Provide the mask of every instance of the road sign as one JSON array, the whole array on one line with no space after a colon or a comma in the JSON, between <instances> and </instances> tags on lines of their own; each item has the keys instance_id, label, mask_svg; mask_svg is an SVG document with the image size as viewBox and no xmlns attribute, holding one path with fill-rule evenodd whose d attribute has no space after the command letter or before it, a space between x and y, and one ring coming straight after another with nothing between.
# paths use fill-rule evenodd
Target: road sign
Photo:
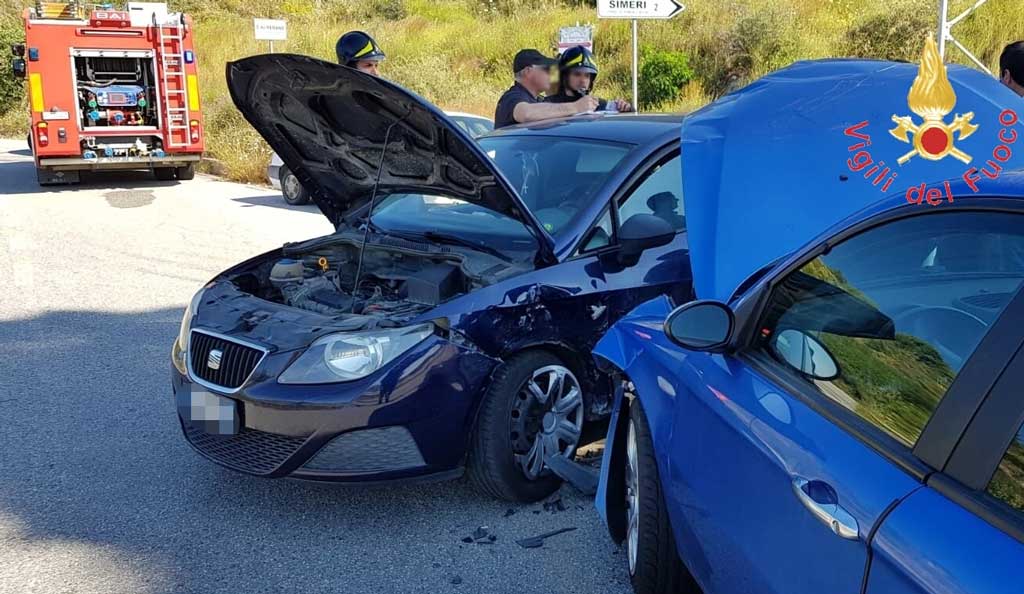
<instances>
[{"instance_id":1,"label":"road sign","mask_svg":"<svg viewBox=\"0 0 1024 594\"><path fill-rule=\"evenodd\" d=\"M593 51L593 26L577 26L560 27L559 34L558 50L561 52L571 47L582 46Z\"/></svg>"},{"instance_id":2,"label":"road sign","mask_svg":"<svg viewBox=\"0 0 1024 594\"><path fill-rule=\"evenodd\" d=\"M675 16L684 10L685 6L675 0L598 0L598 18L640 19L667 19Z\"/></svg>"},{"instance_id":3,"label":"road sign","mask_svg":"<svg viewBox=\"0 0 1024 594\"><path fill-rule=\"evenodd\" d=\"M254 19L254 25L255 39L259 40L282 41L287 39L287 28L286 21L282 20L264 19Z\"/></svg>"}]
</instances>

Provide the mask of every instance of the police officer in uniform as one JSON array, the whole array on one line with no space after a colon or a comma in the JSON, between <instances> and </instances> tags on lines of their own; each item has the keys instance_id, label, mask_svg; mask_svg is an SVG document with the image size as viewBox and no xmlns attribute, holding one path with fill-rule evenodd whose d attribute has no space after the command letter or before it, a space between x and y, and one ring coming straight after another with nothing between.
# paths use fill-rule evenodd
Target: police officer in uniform
<instances>
[{"instance_id":1,"label":"police officer in uniform","mask_svg":"<svg viewBox=\"0 0 1024 594\"><path fill-rule=\"evenodd\" d=\"M379 63L384 60L386 56L371 36L361 31L351 31L342 35L336 43L336 52L339 64L354 68L374 76L379 76Z\"/></svg>"},{"instance_id":2,"label":"police officer in uniform","mask_svg":"<svg viewBox=\"0 0 1024 594\"><path fill-rule=\"evenodd\" d=\"M554 103L569 103L591 94L598 72L598 68L592 53L585 46L576 46L566 50L561 56L558 62L559 73L558 92L547 97L544 101ZM632 106L624 100L618 99L610 101L598 99L597 111L607 110L610 103L615 111L624 112L633 111Z\"/></svg>"},{"instance_id":3,"label":"police officer in uniform","mask_svg":"<svg viewBox=\"0 0 1024 594\"><path fill-rule=\"evenodd\" d=\"M523 49L516 54L513 61L513 71L516 81L502 96L497 103L495 113L495 128L572 115L595 110L598 100L588 96L583 96L574 101L558 104L545 102L540 94L550 87L550 69L558 63L535 49Z\"/></svg>"}]
</instances>

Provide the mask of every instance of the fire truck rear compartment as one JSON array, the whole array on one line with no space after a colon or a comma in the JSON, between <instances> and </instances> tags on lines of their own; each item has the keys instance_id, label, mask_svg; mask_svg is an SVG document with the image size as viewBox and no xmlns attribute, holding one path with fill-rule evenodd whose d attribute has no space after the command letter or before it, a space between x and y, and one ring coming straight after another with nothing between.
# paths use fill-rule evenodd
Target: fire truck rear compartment
<instances>
[{"instance_id":1,"label":"fire truck rear compartment","mask_svg":"<svg viewBox=\"0 0 1024 594\"><path fill-rule=\"evenodd\" d=\"M81 129L88 132L90 128L124 128L148 126L155 127L160 124L155 98L156 92L156 79L154 74L152 57L91 57L75 56L74 63Z\"/></svg>"}]
</instances>

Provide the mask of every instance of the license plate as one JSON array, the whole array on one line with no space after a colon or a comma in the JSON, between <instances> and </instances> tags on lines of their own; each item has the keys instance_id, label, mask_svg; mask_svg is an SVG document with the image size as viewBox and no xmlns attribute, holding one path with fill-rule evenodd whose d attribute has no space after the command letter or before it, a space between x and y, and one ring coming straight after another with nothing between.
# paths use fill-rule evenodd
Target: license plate
<instances>
[{"instance_id":1,"label":"license plate","mask_svg":"<svg viewBox=\"0 0 1024 594\"><path fill-rule=\"evenodd\" d=\"M240 430L240 420L237 403L233 400L193 387L187 397L187 401L179 403L179 412L185 421L209 434L220 435L228 435L237 434Z\"/></svg>"}]
</instances>

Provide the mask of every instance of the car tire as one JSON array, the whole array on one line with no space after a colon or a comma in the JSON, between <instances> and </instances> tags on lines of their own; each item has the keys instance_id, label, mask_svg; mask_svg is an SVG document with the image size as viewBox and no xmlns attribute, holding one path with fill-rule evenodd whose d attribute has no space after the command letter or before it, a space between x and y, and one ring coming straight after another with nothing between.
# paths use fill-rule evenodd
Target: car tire
<instances>
[{"instance_id":1,"label":"car tire","mask_svg":"<svg viewBox=\"0 0 1024 594\"><path fill-rule=\"evenodd\" d=\"M537 350L520 353L510 358L497 369L484 395L470 442L467 466L467 475L470 483L482 493L500 499L521 502L534 502L549 496L558 489L563 481L542 465L532 464L557 447L563 455L572 458L582 430L584 406L583 395L576 377L558 357L547 351ZM547 402L541 404L530 389L530 383L541 392L547 392ZM571 424L578 432L572 446L561 437L572 434L566 429ZM555 410L555 403L563 403L566 407ZM528 466L534 470L534 476L528 476ZM526 426L533 425L532 435ZM558 419L566 420L564 426ZM544 423L551 423L546 430ZM557 380L557 388L551 388ZM548 413L554 421L548 421ZM578 399L578 409L574 403Z\"/></svg>"},{"instance_id":2,"label":"car tire","mask_svg":"<svg viewBox=\"0 0 1024 594\"><path fill-rule=\"evenodd\" d=\"M309 203L310 198L308 193L293 173L288 170L284 165L280 169L280 182L282 194L287 204L295 206L303 205Z\"/></svg>"},{"instance_id":3,"label":"car tire","mask_svg":"<svg viewBox=\"0 0 1024 594\"><path fill-rule=\"evenodd\" d=\"M161 181L170 181L175 179L175 169L168 167L159 167L153 169L154 175L156 180Z\"/></svg>"},{"instance_id":4,"label":"car tire","mask_svg":"<svg viewBox=\"0 0 1024 594\"><path fill-rule=\"evenodd\" d=\"M679 559L662 491L649 423L638 399L631 403L626 441L625 467L623 476L626 482L626 537L625 541L627 566L635 594L699 594L701 590Z\"/></svg>"},{"instance_id":5,"label":"car tire","mask_svg":"<svg viewBox=\"0 0 1024 594\"><path fill-rule=\"evenodd\" d=\"M174 168L174 174L177 179L181 181L186 181L194 179L195 175L195 163L191 163L185 166Z\"/></svg>"}]
</instances>

